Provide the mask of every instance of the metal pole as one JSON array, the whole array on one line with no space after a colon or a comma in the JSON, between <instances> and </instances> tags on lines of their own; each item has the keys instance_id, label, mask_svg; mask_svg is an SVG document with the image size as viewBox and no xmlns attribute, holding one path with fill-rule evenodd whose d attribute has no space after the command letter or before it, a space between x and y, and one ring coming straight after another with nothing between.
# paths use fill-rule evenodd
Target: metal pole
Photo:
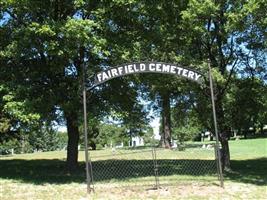
<instances>
[{"instance_id":1,"label":"metal pole","mask_svg":"<svg viewBox=\"0 0 267 200\"><path fill-rule=\"evenodd\" d=\"M86 94L86 84L85 86L86 78L86 73L85 64L83 64L83 105L84 123L84 137L85 151L85 155L86 173L87 191L88 195L91 191L90 182L89 167L89 163L88 146L88 141L87 124L87 111Z\"/></svg>"},{"instance_id":2,"label":"metal pole","mask_svg":"<svg viewBox=\"0 0 267 200\"><path fill-rule=\"evenodd\" d=\"M159 185L158 172L158 167L156 155L156 151L154 147L153 146L152 151L153 163L154 167L155 181L155 189L159 189Z\"/></svg>"},{"instance_id":3,"label":"metal pole","mask_svg":"<svg viewBox=\"0 0 267 200\"><path fill-rule=\"evenodd\" d=\"M216 146L217 156L219 168L220 184L220 186L224 188L223 175L222 171L221 158L219 147L219 142L218 129L217 124L216 111L215 107L214 92L213 87L212 74L211 70L210 61L208 61L209 69L209 77L210 83L211 97L213 113L214 124L216 140Z\"/></svg>"}]
</instances>

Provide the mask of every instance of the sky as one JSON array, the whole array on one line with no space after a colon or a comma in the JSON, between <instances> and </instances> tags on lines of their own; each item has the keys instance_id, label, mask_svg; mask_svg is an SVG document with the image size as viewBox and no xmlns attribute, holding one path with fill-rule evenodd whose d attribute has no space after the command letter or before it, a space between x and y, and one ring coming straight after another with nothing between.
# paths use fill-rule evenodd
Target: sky
<instances>
[{"instance_id":1,"label":"sky","mask_svg":"<svg viewBox=\"0 0 267 200\"><path fill-rule=\"evenodd\" d=\"M154 138L160 140L159 129L160 123L160 119L161 118L157 117L152 121L151 120L150 125L153 129L154 134Z\"/></svg>"}]
</instances>

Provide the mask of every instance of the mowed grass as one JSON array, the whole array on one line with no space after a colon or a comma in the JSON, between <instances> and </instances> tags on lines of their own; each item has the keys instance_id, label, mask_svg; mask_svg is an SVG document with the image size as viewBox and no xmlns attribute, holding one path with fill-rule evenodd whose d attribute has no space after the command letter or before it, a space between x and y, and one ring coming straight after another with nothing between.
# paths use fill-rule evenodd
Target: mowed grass
<instances>
[{"instance_id":1,"label":"mowed grass","mask_svg":"<svg viewBox=\"0 0 267 200\"><path fill-rule=\"evenodd\" d=\"M207 170L214 162L214 154L212 149L208 150L200 148L202 143L194 143L197 147L188 148L184 151L157 150L157 156L159 168L159 172L164 172L160 176L161 189L155 190L151 189L154 183L154 176L152 154L151 149L119 150L114 151L110 150L92 151L89 153L93 163L95 192L87 197L85 193L86 189L84 167L84 152L81 151L79 155L80 166L76 173L70 175L65 169L66 152L62 151L15 155L10 157L0 157L0 199L85 199L89 198L94 199L266 199L267 195L267 139L251 139L245 140L230 141L232 171L225 173L225 189L219 188L219 183L215 175ZM196 169L201 169L196 173ZM188 167L183 168L184 165Z\"/></svg>"},{"instance_id":2,"label":"mowed grass","mask_svg":"<svg viewBox=\"0 0 267 200\"><path fill-rule=\"evenodd\" d=\"M257 158L264 157L266 158L267 156L267 138L259 138L257 139L250 139L234 140L230 140L229 143L230 148L231 152L231 158L235 160L244 160Z\"/></svg>"}]
</instances>

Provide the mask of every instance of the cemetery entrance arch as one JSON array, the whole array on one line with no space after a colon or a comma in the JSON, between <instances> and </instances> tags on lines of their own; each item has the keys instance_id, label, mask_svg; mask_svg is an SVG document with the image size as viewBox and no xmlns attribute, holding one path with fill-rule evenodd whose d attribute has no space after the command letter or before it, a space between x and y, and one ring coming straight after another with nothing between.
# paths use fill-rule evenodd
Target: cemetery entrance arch
<instances>
[{"instance_id":1,"label":"cemetery entrance arch","mask_svg":"<svg viewBox=\"0 0 267 200\"><path fill-rule=\"evenodd\" d=\"M87 120L86 95L86 91L91 90L100 85L112 79L123 76L132 74L147 73L157 73L174 75L185 78L191 81L198 83L199 85L203 85L205 76L202 73L190 68L175 64L162 62L156 62L153 61L149 62L140 62L124 64L111 68L109 68L96 74L95 74L92 86L87 88L85 83L86 81L85 64L83 70L83 99L84 121L84 127L85 149L86 175L87 185L87 192L90 194L91 190L90 183L91 185L89 166L88 144L87 137ZM210 63L209 64L209 71L208 75L209 79L209 85L211 93L211 98L212 104L214 125L215 129L216 145L216 152L218 171L219 176L221 185L223 188L223 180L221 163L219 147L219 142L216 115L214 97L213 84Z\"/></svg>"}]
</instances>

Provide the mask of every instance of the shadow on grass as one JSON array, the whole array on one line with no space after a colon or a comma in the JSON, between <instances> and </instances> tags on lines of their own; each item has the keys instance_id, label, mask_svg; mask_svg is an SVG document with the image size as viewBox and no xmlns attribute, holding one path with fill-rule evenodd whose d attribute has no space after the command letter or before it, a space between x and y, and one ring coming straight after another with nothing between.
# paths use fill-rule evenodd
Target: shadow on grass
<instances>
[{"instance_id":1,"label":"shadow on grass","mask_svg":"<svg viewBox=\"0 0 267 200\"><path fill-rule=\"evenodd\" d=\"M13 179L25 182L30 182L35 184L52 183L58 184L60 183L81 182L85 181L84 163L80 163L78 170L74 173L70 175L65 170L65 161L59 160L48 160L42 159L34 160L27 160L14 159L10 160L0 160L0 178L5 179ZM154 176L153 160L116 160L111 159L107 160L95 161L92 163L93 169L94 182L102 181L117 180L125 181L132 178L136 178ZM181 175L204 176L214 174L216 172L215 167L215 161L209 160L169 160L158 160L158 171L160 176Z\"/></svg>"},{"instance_id":2,"label":"shadow on grass","mask_svg":"<svg viewBox=\"0 0 267 200\"><path fill-rule=\"evenodd\" d=\"M231 163L231 167L232 171L228 172L225 173L225 177L227 180L231 180L236 182L240 182L253 184L258 185L267 185L267 172L266 174L267 166L267 158L266 157L262 158L245 160L232 160Z\"/></svg>"},{"instance_id":3,"label":"shadow on grass","mask_svg":"<svg viewBox=\"0 0 267 200\"><path fill-rule=\"evenodd\" d=\"M119 180L128 179L142 177L154 176L154 167L153 160L113 160L109 160L99 161L94 162L93 165L94 176L94 180L99 181L114 179L121 179ZM157 159L158 171L159 176L183 175L190 176L204 176L215 175L216 171L216 164L214 160L201 160L193 159L195 160L183 159L176 160L174 159L162 159L158 160Z\"/></svg>"},{"instance_id":4,"label":"shadow on grass","mask_svg":"<svg viewBox=\"0 0 267 200\"><path fill-rule=\"evenodd\" d=\"M27 182L36 184L53 183L57 184L59 183L82 182L84 178L82 177L83 171L80 165L79 168L74 174L70 175L65 169L65 161L54 159L55 160L47 159L27 160L21 159L14 159L10 160L0 160L0 178L5 179L12 179L24 182Z\"/></svg>"},{"instance_id":5,"label":"shadow on grass","mask_svg":"<svg viewBox=\"0 0 267 200\"><path fill-rule=\"evenodd\" d=\"M10 179L37 184L42 184L49 183L56 184L76 182L77 183L85 182L84 164L80 163L76 173L69 175L65 170L65 161L59 160L24 160L15 159L11 160L0 160L0 179ZM133 178L154 176L153 160L104 160L92 162L95 182L101 181L120 180L125 180ZM159 170L159 176L181 175L197 177L213 176L216 171L215 161L209 160L170 160L166 159L164 160L158 160ZM267 175L265 171L267 168L267 161L266 157L261 159L249 160L232 161L233 173L227 173L226 178L234 181L262 185L267 185Z\"/></svg>"}]
</instances>

